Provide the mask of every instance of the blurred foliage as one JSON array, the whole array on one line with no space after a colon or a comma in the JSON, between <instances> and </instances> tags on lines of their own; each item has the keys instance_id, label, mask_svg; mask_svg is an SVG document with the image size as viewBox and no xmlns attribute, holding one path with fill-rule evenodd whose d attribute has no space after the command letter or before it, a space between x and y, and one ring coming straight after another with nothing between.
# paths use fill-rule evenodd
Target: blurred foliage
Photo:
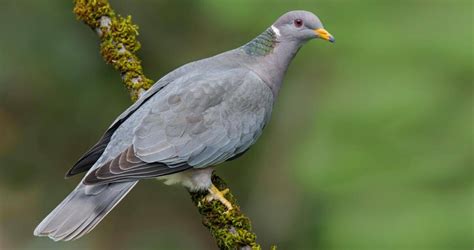
<instances>
[{"instance_id":1,"label":"blurred foliage","mask_svg":"<svg viewBox=\"0 0 474 250\"><path fill-rule=\"evenodd\" d=\"M131 14L140 28L141 56L146 75L155 80L182 64L237 47L254 37L285 11L303 9L316 12L338 41L333 45L323 41L312 41L303 48L290 67L272 119L262 138L245 157L220 167L218 171L233 189L263 245L275 243L282 249L469 249L474 248L473 63L473 4L472 0L340 1L250 1L184 0L176 1L138 1L110 0L119 14ZM63 180L64 173L99 137L112 120L130 104L127 91L121 86L120 77L99 57L97 37L86 26L75 20L71 1L0 0L0 162L0 249L215 249L214 241L203 226L185 190L178 186L169 187L154 181L144 181L89 235L75 242L55 243L47 239L33 237L32 232L37 223L69 193L80 179Z\"/></svg>"}]
</instances>

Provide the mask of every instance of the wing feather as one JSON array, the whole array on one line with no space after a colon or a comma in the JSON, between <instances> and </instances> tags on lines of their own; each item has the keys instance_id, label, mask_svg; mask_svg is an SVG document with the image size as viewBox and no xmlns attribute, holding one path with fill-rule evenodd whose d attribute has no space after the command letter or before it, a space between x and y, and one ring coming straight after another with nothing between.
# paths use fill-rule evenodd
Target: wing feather
<instances>
[{"instance_id":1,"label":"wing feather","mask_svg":"<svg viewBox=\"0 0 474 250\"><path fill-rule=\"evenodd\" d=\"M180 84L180 78L173 83L174 87L162 91L159 100L155 100L150 109L135 129L132 145L115 158L91 172L84 180L85 184L107 183L157 177L175 173L191 168L204 168L225 161L245 151L256 141L269 117L273 101L271 91L256 75L244 70L228 73L229 76L215 75L187 78L186 82L192 79L193 83Z\"/></svg>"},{"instance_id":2,"label":"wing feather","mask_svg":"<svg viewBox=\"0 0 474 250\"><path fill-rule=\"evenodd\" d=\"M124 181L132 181L140 179L152 178L179 172L181 172L192 167L184 163L171 167L165 164L158 162L149 163L141 160L133 154L134 150L132 145L115 158L88 174L82 182L87 185L98 184L103 184Z\"/></svg>"},{"instance_id":3,"label":"wing feather","mask_svg":"<svg viewBox=\"0 0 474 250\"><path fill-rule=\"evenodd\" d=\"M100 157L103 153L110 141L112 136L119 126L126 120L137 110L160 90L170 82L163 79L154 84L153 87L143 94L143 96L132 105L119 116L106 131L99 141L82 156L65 175L66 178L89 170Z\"/></svg>"}]
</instances>

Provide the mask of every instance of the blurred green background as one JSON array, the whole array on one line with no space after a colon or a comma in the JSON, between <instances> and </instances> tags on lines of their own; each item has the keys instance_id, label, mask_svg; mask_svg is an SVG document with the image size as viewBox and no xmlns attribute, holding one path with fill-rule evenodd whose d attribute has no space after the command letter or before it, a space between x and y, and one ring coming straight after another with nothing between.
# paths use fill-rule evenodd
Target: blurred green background
<instances>
[{"instance_id":1,"label":"blurred green background","mask_svg":"<svg viewBox=\"0 0 474 250\"><path fill-rule=\"evenodd\" d=\"M218 168L218 172L231 186L245 213L251 218L259 240L267 250L270 244L277 244L280 249L452 249L473 249L474 242L473 57L473 0L337 1L213 1L209 0L167 1L137 1L111 0L116 11L124 15L130 14L140 27L141 55L147 76L156 80L179 65L240 46L260 33L285 11L303 9L315 12L338 41L335 45L319 40L308 43L294 60L289 70L271 121L260 141L243 157ZM185 190L178 186L166 186L156 181L143 181L93 232L77 241L62 244L31 236L33 229L75 186L81 177L63 180L64 173L101 135L106 128L130 103L127 91L122 87L119 74L103 62L99 54L97 37L87 26L77 21L72 12L72 1L0 1L0 249L216 249L213 239L204 227Z\"/></svg>"}]
</instances>

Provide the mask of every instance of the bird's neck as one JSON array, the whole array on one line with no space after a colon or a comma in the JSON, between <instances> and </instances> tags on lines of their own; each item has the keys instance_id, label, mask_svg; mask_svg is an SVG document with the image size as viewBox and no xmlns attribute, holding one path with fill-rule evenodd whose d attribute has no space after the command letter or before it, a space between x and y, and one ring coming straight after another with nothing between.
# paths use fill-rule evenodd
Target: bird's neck
<instances>
[{"instance_id":1,"label":"bird's neck","mask_svg":"<svg viewBox=\"0 0 474 250\"><path fill-rule=\"evenodd\" d=\"M243 49L248 55L253 56L259 57L261 56L265 56L271 53L275 47L277 43L277 36L274 31L270 28L269 28L262 33L258 36L243 46Z\"/></svg>"},{"instance_id":2,"label":"bird's neck","mask_svg":"<svg viewBox=\"0 0 474 250\"><path fill-rule=\"evenodd\" d=\"M246 54L250 56L256 65L252 68L265 82L271 89L275 97L276 97L283 81L283 79L290 63L298 51L302 44L296 41L279 41L277 34L270 27L261 34L242 47Z\"/></svg>"}]
</instances>

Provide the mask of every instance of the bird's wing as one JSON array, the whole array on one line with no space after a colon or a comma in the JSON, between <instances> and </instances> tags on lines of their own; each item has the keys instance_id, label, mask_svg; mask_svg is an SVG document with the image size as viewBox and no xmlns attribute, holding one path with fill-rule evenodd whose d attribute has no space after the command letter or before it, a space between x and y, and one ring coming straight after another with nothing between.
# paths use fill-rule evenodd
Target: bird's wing
<instances>
[{"instance_id":1,"label":"bird's wing","mask_svg":"<svg viewBox=\"0 0 474 250\"><path fill-rule=\"evenodd\" d=\"M123 112L110 126L98 142L83 155L73 166L64 176L69 177L89 170L93 165L100 157L103 153L110 141L112 136L119 126L126 120L138 109L151 98L159 91L170 82L175 74L170 73L170 77L166 76L157 82L147 91L132 105Z\"/></svg>"},{"instance_id":2,"label":"bird's wing","mask_svg":"<svg viewBox=\"0 0 474 250\"><path fill-rule=\"evenodd\" d=\"M160 98L153 98L154 103L148 113L134 131L134 137L132 146L112 160L88 174L84 182L89 184L136 180L172 174L192 167L197 168L205 167L222 162L248 149L256 140L261 133L264 125L270 114L273 101L273 97L269 88L253 73L247 70L238 69L222 73L199 75L190 78L179 80L168 86L160 94Z\"/></svg>"}]
</instances>

